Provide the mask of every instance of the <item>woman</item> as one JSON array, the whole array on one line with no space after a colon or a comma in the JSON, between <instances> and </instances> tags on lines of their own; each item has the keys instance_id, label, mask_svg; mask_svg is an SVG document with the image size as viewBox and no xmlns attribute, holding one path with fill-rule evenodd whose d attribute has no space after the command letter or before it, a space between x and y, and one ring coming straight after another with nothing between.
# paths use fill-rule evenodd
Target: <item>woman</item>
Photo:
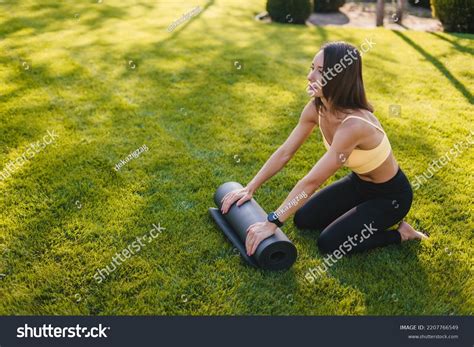
<instances>
[{"instance_id":1,"label":"woman","mask_svg":"<svg viewBox=\"0 0 474 347\"><path fill-rule=\"evenodd\" d=\"M358 252L378 247L426 237L403 220L411 207L413 192L410 183L399 166L391 150L390 142L376 117L372 114L373 108L367 101L363 83L361 55L355 47L343 42L332 42L324 45L314 58L307 78L309 82L307 91L312 98L303 109L299 122L286 141L280 146L246 187L228 193L222 200L221 212L225 214L236 200L238 206L251 199L257 188L283 168L312 132L315 126L319 126L327 151L305 177L299 180L277 211L270 213L267 221L253 224L247 230L246 246L247 254L252 255L261 241L270 236L295 212L294 223L299 229L317 229L322 231L318 239L318 247L324 254L339 250L345 253ZM312 195L324 182L343 165L353 170L350 174Z\"/></svg>"}]
</instances>

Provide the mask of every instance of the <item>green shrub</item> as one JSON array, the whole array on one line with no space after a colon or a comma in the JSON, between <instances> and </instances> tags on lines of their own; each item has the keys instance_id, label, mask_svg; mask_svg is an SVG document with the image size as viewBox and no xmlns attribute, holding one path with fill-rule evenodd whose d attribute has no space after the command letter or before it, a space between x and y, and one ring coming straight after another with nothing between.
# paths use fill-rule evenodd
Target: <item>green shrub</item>
<instances>
[{"instance_id":1,"label":"green shrub","mask_svg":"<svg viewBox=\"0 0 474 347\"><path fill-rule=\"evenodd\" d=\"M267 0L266 8L272 20L278 22L283 23L300 24L304 24L310 15L312 11L312 0Z\"/></svg>"},{"instance_id":2,"label":"green shrub","mask_svg":"<svg viewBox=\"0 0 474 347\"><path fill-rule=\"evenodd\" d=\"M424 7L425 8L429 8L431 7L430 2L430 0L409 0L409 3L414 6Z\"/></svg>"},{"instance_id":3,"label":"green shrub","mask_svg":"<svg viewBox=\"0 0 474 347\"><path fill-rule=\"evenodd\" d=\"M345 0L314 0L314 11L317 12L337 12L341 6L342 7L345 3Z\"/></svg>"},{"instance_id":4,"label":"green shrub","mask_svg":"<svg viewBox=\"0 0 474 347\"><path fill-rule=\"evenodd\" d=\"M474 0L432 0L431 3L434 16L438 18L443 24L445 31L454 32L474 33Z\"/></svg>"}]
</instances>

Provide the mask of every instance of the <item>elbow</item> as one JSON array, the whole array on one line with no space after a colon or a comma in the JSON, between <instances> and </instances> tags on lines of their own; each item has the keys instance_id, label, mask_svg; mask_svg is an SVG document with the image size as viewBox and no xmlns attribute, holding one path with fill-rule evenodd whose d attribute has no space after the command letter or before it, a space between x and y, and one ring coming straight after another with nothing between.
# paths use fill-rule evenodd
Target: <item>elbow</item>
<instances>
[{"instance_id":1,"label":"elbow","mask_svg":"<svg viewBox=\"0 0 474 347\"><path fill-rule=\"evenodd\" d=\"M278 153L278 157L279 159L282 163L284 165L289 161L290 161L294 154L295 153L290 153L284 150L282 150Z\"/></svg>"}]
</instances>

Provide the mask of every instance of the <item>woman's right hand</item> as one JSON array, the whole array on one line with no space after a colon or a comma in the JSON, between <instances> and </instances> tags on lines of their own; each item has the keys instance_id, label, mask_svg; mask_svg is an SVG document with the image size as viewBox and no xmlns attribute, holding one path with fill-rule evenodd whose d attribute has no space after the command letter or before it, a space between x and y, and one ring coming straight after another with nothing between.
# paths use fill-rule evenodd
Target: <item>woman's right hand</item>
<instances>
[{"instance_id":1,"label":"woman's right hand","mask_svg":"<svg viewBox=\"0 0 474 347\"><path fill-rule=\"evenodd\" d=\"M241 205L245 202L252 199L253 195L249 188L245 187L244 188L238 189L232 190L234 191L229 192L222 198L221 203L222 201L221 213L223 214L227 213L230 208L235 201L237 201L237 206Z\"/></svg>"}]
</instances>

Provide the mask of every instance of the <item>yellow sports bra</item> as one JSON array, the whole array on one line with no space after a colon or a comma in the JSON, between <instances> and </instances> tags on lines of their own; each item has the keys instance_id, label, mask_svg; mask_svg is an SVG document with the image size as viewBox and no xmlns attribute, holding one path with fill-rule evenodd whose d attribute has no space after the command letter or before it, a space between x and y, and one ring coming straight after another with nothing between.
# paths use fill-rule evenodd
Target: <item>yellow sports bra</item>
<instances>
[{"instance_id":1,"label":"yellow sports bra","mask_svg":"<svg viewBox=\"0 0 474 347\"><path fill-rule=\"evenodd\" d=\"M368 123L383 132L384 136L381 142L375 148L368 150L354 149L351 153L348 158L345 159L343 165L347 167L356 173L361 174L369 172L375 169L385 161L390 154L391 150L391 146L387 136L383 129L369 121L361 117L355 116L347 116L342 122L341 124L349 118L357 118ZM326 149L331 148L325 137L321 127L319 126ZM320 120L320 114L319 116L319 122Z\"/></svg>"}]
</instances>

